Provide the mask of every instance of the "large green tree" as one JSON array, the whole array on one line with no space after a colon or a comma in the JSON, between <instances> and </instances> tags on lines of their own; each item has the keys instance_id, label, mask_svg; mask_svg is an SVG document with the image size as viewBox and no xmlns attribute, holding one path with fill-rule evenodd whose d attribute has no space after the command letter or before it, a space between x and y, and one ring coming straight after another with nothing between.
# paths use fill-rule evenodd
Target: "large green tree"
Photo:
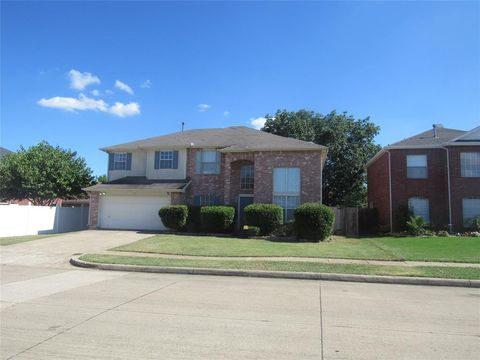
<instances>
[{"instance_id":1,"label":"large green tree","mask_svg":"<svg viewBox=\"0 0 480 360\"><path fill-rule=\"evenodd\" d=\"M262 130L268 132L282 136L291 137L320 144L328 147L328 154L323 173L323 202L330 206L362 206L366 204L366 173L364 167L369 159L379 150L380 146L374 143L374 138L379 132L379 127L372 123L368 117L364 119L357 119L346 113L339 114L333 111L327 115L322 115L313 111L303 110L295 111L279 110L273 115L266 115L266 121Z\"/></svg>"},{"instance_id":2,"label":"large green tree","mask_svg":"<svg viewBox=\"0 0 480 360\"><path fill-rule=\"evenodd\" d=\"M21 147L18 152L9 154L0 162L0 198L5 200L28 199L35 205L52 205L56 198L71 199L85 196L82 188L92 183L93 178L91 169L87 167L85 160L78 156L76 152L58 147L54 147L46 142L42 142L27 149Z\"/></svg>"}]
</instances>

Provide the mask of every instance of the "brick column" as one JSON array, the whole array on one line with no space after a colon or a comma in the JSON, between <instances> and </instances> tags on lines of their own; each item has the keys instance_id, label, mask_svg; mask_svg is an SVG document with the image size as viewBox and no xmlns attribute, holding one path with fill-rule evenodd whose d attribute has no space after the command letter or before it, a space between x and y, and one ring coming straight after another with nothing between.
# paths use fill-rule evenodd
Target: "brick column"
<instances>
[{"instance_id":1,"label":"brick column","mask_svg":"<svg viewBox=\"0 0 480 360\"><path fill-rule=\"evenodd\" d=\"M224 177L224 201L225 205L230 203L230 198L231 178L231 158L230 154L226 153L225 156Z\"/></svg>"},{"instance_id":2,"label":"brick column","mask_svg":"<svg viewBox=\"0 0 480 360\"><path fill-rule=\"evenodd\" d=\"M89 216L88 227L91 229L96 229L98 224L98 212L99 196L99 192L89 192L90 198L89 212Z\"/></svg>"}]
</instances>

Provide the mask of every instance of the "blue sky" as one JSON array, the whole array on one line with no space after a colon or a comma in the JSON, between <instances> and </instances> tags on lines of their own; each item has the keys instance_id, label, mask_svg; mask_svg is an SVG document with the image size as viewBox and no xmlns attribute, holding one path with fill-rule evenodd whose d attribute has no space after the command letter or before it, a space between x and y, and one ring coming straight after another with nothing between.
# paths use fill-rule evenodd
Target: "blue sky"
<instances>
[{"instance_id":1,"label":"blue sky","mask_svg":"<svg viewBox=\"0 0 480 360\"><path fill-rule=\"evenodd\" d=\"M326 113L334 109L348 112L359 118L368 117L382 128L376 142L385 145L429 128L435 122L451 128L470 129L480 124L480 2L246 2L176 3L154 2L1 2L1 110L0 145L13 150L35 144L42 140L78 151L98 176L106 172L106 156L98 147L179 131L183 120L188 128L251 125L251 121L273 113L279 108L293 110L304 108Z\"/></svg>"}]
</instances>

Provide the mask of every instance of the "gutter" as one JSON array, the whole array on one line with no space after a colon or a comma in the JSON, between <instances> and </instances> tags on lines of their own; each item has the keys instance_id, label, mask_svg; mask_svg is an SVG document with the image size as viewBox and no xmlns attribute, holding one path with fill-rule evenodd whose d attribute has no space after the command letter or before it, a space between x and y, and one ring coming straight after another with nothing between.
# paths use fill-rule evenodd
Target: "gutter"
<instances>
[{"instance_id":1,"label":"gutter","mask_svg":"<svg viewBox=\"0 0 480 360\"><path fill-rule=\"evenodd\" d=\"M450 168L449 153L449 149L445 147L441 147L446 151L447 161L447 176L448 196L448 201L449 221L449 225L448 223L449 228L449 232L452 233L452 226L453 228L452 219L451 200L451 191L450 172Z\"/></svg>"}]
</instances>

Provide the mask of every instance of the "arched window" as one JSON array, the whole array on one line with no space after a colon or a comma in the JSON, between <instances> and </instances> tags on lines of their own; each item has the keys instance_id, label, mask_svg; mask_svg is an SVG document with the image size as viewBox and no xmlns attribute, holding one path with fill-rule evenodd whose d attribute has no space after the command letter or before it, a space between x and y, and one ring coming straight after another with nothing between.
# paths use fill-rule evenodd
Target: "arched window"
<instances>
[{"instance_id":1,"label":"arched window","mask_svg":"<svg viewBox=\"0 0 480 360\"><path fill-rule=\"evenodd\" d=\"M425 198L421 197L413 197L408 199L408 206L411 212L416 216L420 216L428 223L430 222L429 213L429 200Z\"/></svg>"}]
</instances>

